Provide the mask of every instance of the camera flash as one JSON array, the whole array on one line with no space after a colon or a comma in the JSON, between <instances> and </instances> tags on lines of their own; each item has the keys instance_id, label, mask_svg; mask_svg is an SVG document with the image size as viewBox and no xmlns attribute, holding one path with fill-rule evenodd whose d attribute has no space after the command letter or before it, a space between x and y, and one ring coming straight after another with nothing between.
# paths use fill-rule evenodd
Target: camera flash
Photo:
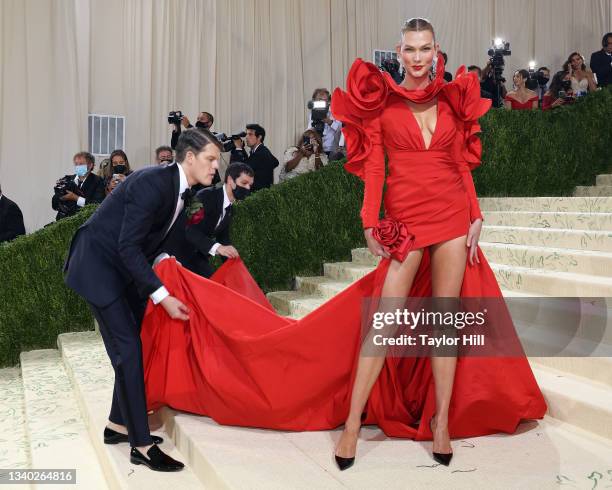
<instances>
[{"instance_id":1,"label":"camera flash","mask_svg":"<svg viewBox=\"0 0 612 490\"><path fill-rule=\"evenodd\" d=\"M529 62L529 68L530 70L534 70L536 66L536 62L532 60L532 61Z\"/></svg>"},{"instance_id":2,"label":"camera flash","mask_svg":"<svg viewBox=\"0 0 612 490\"><path fill-rule=\"evenodd\" d=\"M502 39L498 37L499 38L495 38L494 42L494 46L499 49L500 47L501 49L504 45L504 43Z\"/></svg>"}]
</instances>

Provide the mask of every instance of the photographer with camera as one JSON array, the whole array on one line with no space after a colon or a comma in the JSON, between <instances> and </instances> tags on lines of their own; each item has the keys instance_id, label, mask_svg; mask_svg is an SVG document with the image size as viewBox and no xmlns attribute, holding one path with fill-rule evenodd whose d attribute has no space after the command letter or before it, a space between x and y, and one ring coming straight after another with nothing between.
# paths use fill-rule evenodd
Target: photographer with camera
<instances>
[{"instance_id":1,"label":"photographer with camera","mask_svg":"<svg viewBox=\"0 0 612 490\"><path fill-rule=\"evenodd\" d=\"M263 143L265 138L265 129L258 124L247 124L245 134L246 144L250 149L249 155L244 148L244 142L240 137L232 140L235 147L231 152L231 157L230 164L237 162L247 163L252 169L254 173L254 183L251 189L254 192L263 188L269 188L274 182L274 169L280 164L277 159Z\"/></svg>"},{"instance_id":2,"label":"photographer with camera","mask_svg":"<svg viewBox=\"0 0 612 490\"><path fill-rule=\"evenodd\" d=\"M132 173L127 155L121 150L114 150L111 154L106 164L101 167L101 176L104 181L105 191L106 195L110 194L117 186L120 183L124 181L126 177Z\"/></svg>"},{"instance_id":3,"label":"photographer with camera","mask_svg":"<svg viewBox=\"0 0 612 490\"><path fill-rule=\"evenodd\" d=\"M92 173L95 165L95 161L94 157L91 153L82 151L78 153L73 157L73 161L75 173L63 177L56 182L52 199L52 208L57 211L56 221L75 214L83 207L87 204L96 203L101 203L105 196L104 182L102 178Z\"/></svg>"},{"instance_id":4,"label":"photographer with camera","mask_svg":"<svg viewBox=\"0 0 612 490\"><path fill-rule=\"evenodd\" d=\"M328 157L322 150L322 141L319 133L311 129L307 129L304 133L296 145L288 148L285 152L284 159L284 165L282 165L279 177L279 182L284 182L294 177L320 169L328 163Z\"/></svg>"},{"instance_id":5,"label":"photographer with camera","mask_svg":"<svg viewBox=\"0 0 612 490\"><path fill-rule=\"evenodd\" d=\"M187 116L180 111L173 111L169 113L168 119L168 123L173 126L170 148L175 149L183 127L185 129L189 129L194 127L190 122ZM195 126L197 128L210 130L214 122L214 117L208 112L203 111L198 114Z\"/></svg>"},{"instance_id":6,"label":"photographer with camera","mask_svg":"<svg viewBox=\"0 0 612 490\"><path fill-rule=\"evenodd\" d=\"M573 103L575 100L575 96L573 92L570 73L562 70L555 74L550 85L549 89L543 97L542 110L548 110L567 104Z\"/></svg>"},{"instance_id":7,"label":"photographer with camera","mask_svg":"<svg viewBox=\"0 0 612 490\"><path fill-rule=\"evenodd\" d=\"M322 138L323 151L332 161L342 157L338 152L339 143L342 125L340 121L334 120L330 112L331 94L326 88L316 88L312 95L312 100L308 103L309 115L309 119L307 128L316 130Z\"/></svg>"}]
</instances>

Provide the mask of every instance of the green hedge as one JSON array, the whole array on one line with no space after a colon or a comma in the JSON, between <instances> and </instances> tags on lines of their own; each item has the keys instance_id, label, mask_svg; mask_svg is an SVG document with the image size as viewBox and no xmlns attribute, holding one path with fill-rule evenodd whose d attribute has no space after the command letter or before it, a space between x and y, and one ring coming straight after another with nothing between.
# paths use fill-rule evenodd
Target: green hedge
<instances>
[{"instance_id":1,"label":"green hedge","mask_svg":"<svg viewBox=\"0 0 612 490\"><path fill-rule=\"evenodd\" d=\"M291 288L295 275L321 275L323 261L349 260L351 249L364 244L359 217L363 188L359 179L345 172L340 163L333 163L321 170L259 192L237 206L232 233L233 241L255 278L265 291ZM593 185L597 174L610 169L609 148L612 138L612 128L608 121L612 108L612 88L588 96L572 106L562 107L549 112L491 110L482 120L484 153L482 166L473 173L479 196L510 196L571 195L575 185ZM64 286L61 271L69 241L75 230L94 211L92 206L79 214L0 247L0 366L15 365L21 351L54 347L58 333L92 328L92 318L84 302Z\"/></svg>"},{"instance_id":2,"label":"green hedge","mask_svg":"<svg viewBox=\"0 0 612 490\"><path fill-rule=\"evenodd\" d=\"M30 235L21 237L0 246L0 276L2 283L0 287L0 366L13 365L17 363L21 351L55 347L57 340L57 336L63 332L93 329L93 317L84 301L64 285L62 271L64 260L70 240L76 229L95 211L95 206L87 206L79 214L50 225Z\"/></svg>"}]
</instances>

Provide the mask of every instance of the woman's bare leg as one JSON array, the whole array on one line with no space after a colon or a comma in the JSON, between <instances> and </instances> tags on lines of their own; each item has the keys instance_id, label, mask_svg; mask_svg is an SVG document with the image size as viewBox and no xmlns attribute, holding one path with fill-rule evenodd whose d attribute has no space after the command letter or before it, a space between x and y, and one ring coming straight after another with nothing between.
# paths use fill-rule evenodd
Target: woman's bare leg
<instances>
[{"instance_id":1,"label":"woman's bare leg","mask_svg":"<svg viewBox=\"0 0 612 490\"><path fill-rule=\"evenodd\" d=\"M358 436L361 425L361 415L368 399L372 388L379 375L385 360L384 352L374 357L367 357L360 355L355 379L352 392L349 414L345 423L345 428L336 448L336 455L345 458L351 458L355 456ZM392 260L387 273L381 294L381 302L385 303L383 298L405 298L409 292L420 264L423 253L422 248L410 252L402 263Z\"/></svg>"},{"instance_id":2,"label":"woman's bare leg","mask_svg":"<svg viewBox=\"0 0 612 490\"><path fill-rule=\"evenodd\" d=\"M463 236L431 246L432 292L433 297L459 298L467 260L466 236ZM431 361L435 386L436 406L436 415L432 424L433 428L433 452L442 453L452 453L448 428L449 405L452 395L457 357L440 357L432 356Z\"/></svg>"}]
</instances>

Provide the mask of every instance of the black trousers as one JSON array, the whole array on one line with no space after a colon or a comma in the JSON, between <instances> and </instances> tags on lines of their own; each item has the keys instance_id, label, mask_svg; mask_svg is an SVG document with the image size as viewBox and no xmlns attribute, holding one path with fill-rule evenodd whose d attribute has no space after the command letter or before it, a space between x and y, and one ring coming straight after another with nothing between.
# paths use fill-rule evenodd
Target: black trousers
<instances>
[{"instance_id":1,"label":"black trousers","mask_svg":"<svg viewBox=\"0 0 612 490\"><path fill-rule=\"evenodd\" d=\"M90 303L89 305L98 323L108 356L115 372L115 380L112 403L109 418L111 422L127 427L130 445L135 448L152 444L152 440L148 424L142 354L142 346L140 336L141 324L147 300L140 299L135 291L135 287L128 287L127 291L111 304L103 308L97 307Z\"/></svg>"}]
</instances>

